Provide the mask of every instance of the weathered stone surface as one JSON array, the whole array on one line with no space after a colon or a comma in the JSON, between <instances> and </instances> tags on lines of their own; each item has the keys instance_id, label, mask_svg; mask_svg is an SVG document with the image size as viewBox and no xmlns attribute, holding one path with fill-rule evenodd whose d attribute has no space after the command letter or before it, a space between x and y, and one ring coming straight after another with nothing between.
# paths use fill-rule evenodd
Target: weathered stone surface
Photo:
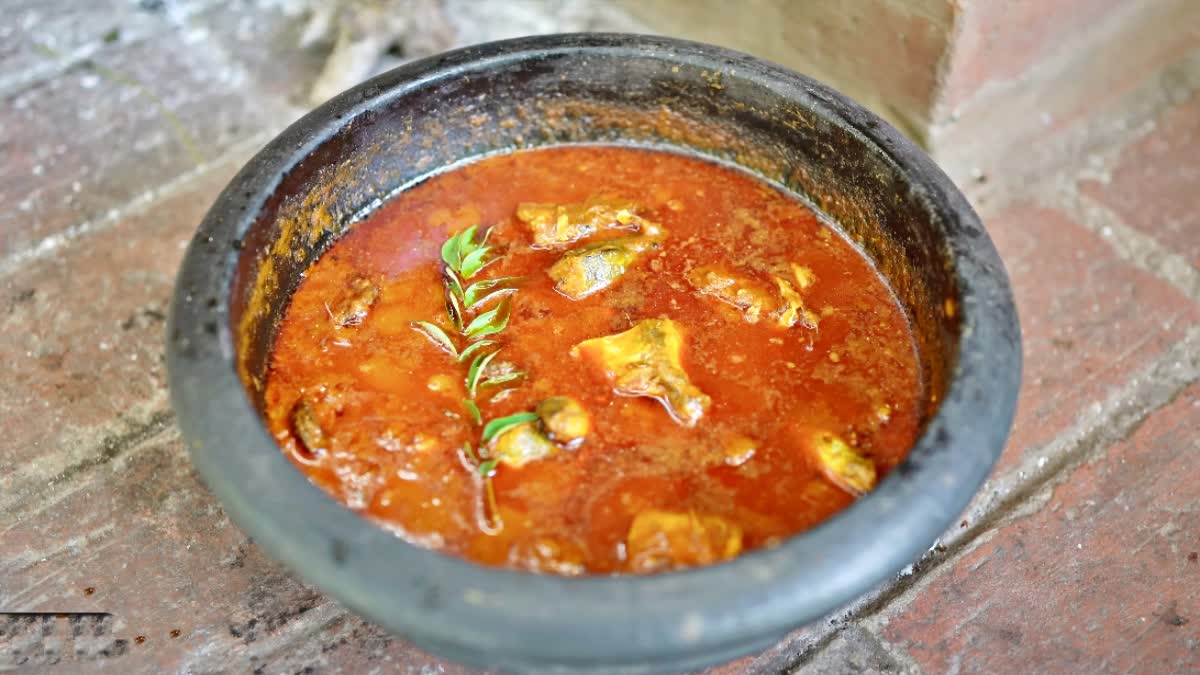
<instances>
[{"instance_id":1,"label":"weathered stone surface","mask_svg":"<svg viewBox=\"0 0 1200 675\"><path fill-rule=\"evenodd\" d=\"M999 471L1008 470L1028 452L1064 433L1088 406L1098 404L1176 342L1200 319L1196 305L1171 286L1118 259L1102 239L1058 211L1017 203L987 221L988 228L1009 271L1021 317L1025 358L1023 388L1014 429Z\"/></svg>"},{"instance_id":2,"label":"weathered stone surface","mask_svg":"<svg viewBox=\"0 0 1200 675\"><path fill-rule=\"evenodd\" d=\"M883 644L875 635L856 625L851 625L837 635L827 646L798 668L792 671L795 675L898 675L904 673L920 673L919 669L903 660L897 658L892 652L897 651L895 646Z\"/></svg>"},{"instance_id":3,"label":"weathered stone surface","mask_svg":"<svg viewBox=\"0 0 1200 675\"><path fill-rule=\"evenodd\" d=\"M1196 218L1200 4L1181 0L1135 3L1095 0L1014 3L876 0L862 6L814 8L761 0L735 10L708 2L620 4L645 17L676 3L682 23L654 28L733 45L802 68L850 92L920 138L933 118L934 149L955 176L966 179L976 165L987 171L987 223L1012 276L1025 332L1026 383L1012 440L994 481L1008 496L981 495L962 535L836 623L816 622L760 654L709 670L713 674L798 672L1108 672L1190 672L1200 669L1200 555L1196 464L1200 393L1195 382L1200 315L1186 284L1120 246L1082 209L1095 204L1139 238L1200 263L1200 222ZM254 144L295 115L325 52L299 48L300 2L222 0L68 3L18 2L0 27L0 202L0 347L7 383L0 391L0 611L88 612L79 618L0 617L0 668L129 672L474 672L429 656L349 613L272 562L231 523L193 473L167 407L162 358L162 320L182 248L208 205ZM639 26L617 6L572 0L477 3L447 0L447 13L465 41L538 32ZM1108 147L1099 165L1082 150ZM1007 182L1019 173L1025 193Z\"/></svg>"},{"instance_id":4,"label":"weathered stone surface","mask_svg":"<svg viewBox=\"0 0 1200 675\"><path fill-rule=\"evenodd\" d=\"M1064 52L1078 56L1080 52L1070 49L1073 41L1081 39L1082 28L1110 15L1123 4L1120 0L1058 0L1051 2L1036 0L1010 0L1003 3L980 1L963 3L960 32L954 46L942 95L949 106L958 105L985 91L993 83L1002 84L1025 76L1048 60L1057 58Z\"/></svg>"},{"instance_id":5,"label":"weathered stone surface","mask_svg":"<svg viewBox=\"0 0 1200 675\"><path fill-rule=\"evenodd\" d=\"M81 231L108 216L110 211L200 166L213 161L244 140L277 129L296 115L296 110L274 98L257 93L244 66L227 59L220 49L208 49L203 29L177 29L98 53L60 74L3 96L0 106L0 200L6 207L0 214L0 265L64 231Z\"/></svg>"},{"instance_id":6,"label":"weathered stone surface","mask_svg":"<svg viewBox=\"0 0 1200 675\"><path fill-rule=\"evenodd\" d=\"M6 363L6 385L0 389L0 417L5 420L0 449L0 508L12 514L39 495L54 495L61 481L92 468L95 455L129 442L167 406L163 330L175 273L186 245L208 206L247 155L240 154L146 208L133 210L108 229L71 242L7 275L0 277L0 362Z\"/></svg>"},{"instance_id":7,"label":"weathered stone surface","mask_svg":"<svg viewBox=\"0 0 1200 675\"><path fill-rule=\"evenodd\" d=\"M1048 142L1071 125L1082 124L1135 89L1139 83L1196 52L1200 42L1200 4L1187 0L1129 3L1110 0L1070 0L1066 2L1037 2L998 3L983 1L966 3L960 37L946 70L947 89L935 103L929 148L950 175L964 177L977 167L993 173L1026 169L1030 145ZM1053 25L1074 25L1078 29L1053 31ZM1025 52L1045 55L1029 61Z\"/></svg>"},{"instance_id":8,"label":"weathered stone surface","mask_svg":"<svg viewBox=\"0 0 1200 675\"><path fill-rule=\"evenodd\" d=\"M1149 134L1123 150L1108 182L1089 180L1080 185L1081 192L1111 209L1127 224L1153 237L1171 250L1186 257L1195 268L1200 268L1200 209L1196 205L1200 198L1200 102L1200 94L1193 94L1190 98L1164 111Z\"/></svg>"},{"instance_id":9,"label":"weathered stone surface","mask_svg":"<svg viewBox=\"0 0 1200 675\"><path fill-rule=\"evenodd\" d=\"M191 21L193 31L202 33L206 42L222 53L225 60L238 65L245 75L244 89L254 97L272 101L281 101L297 106L297 111L309 107L306 97L314 79L321 70L330 47L326 43L302 46L301 39L306 23L306 15L296 10L300 3L268 2L261 0L226 0L222 5L197 14Z\"/></svg>"},{"instance_id":10,"label":"weathered stone surface","mask_svg":"<svg viewBox=\"0 0 1200 675\"><path fill-rule=\"evenodd\" d=\"M99 57L126 44L183 26L196 13L218 4L222 0L175 0L170 3L128 0L93 0L83 3L66 0L15 0L5 5L5 21L0 26L0 84L0 92L5 92L37 80L53 76L63 68L83 58Z\"/></svg>"},{"instance_id":11,"label":"weathered stone surface","mask_svg":"<svg viewBox=\"0 0 1200 675\"><path fill-rule=\"evenodd\" d=\"M53 661L54 649L67 662L104 664L129 673L174 672L295 672L309 667L336 672L360 672L378 667L419 672L422 667L445 668L439 662L352 616L265 557L226 516L194 474L184 448L168 418L142 442L98 456L90 471L63 483L54 500L4 526L0 538L0 608L20 612L103 612L110 616L99 631L97 643L80 654L63 654L56 641L31 639L37 631L9 629L16 647L34 663ZM0 668L21 660L0 649ZM438 672L466 672L452 667ZM0 647L15 648L0 639Z\"/></svg>"},{"instance_id":12,"label":"weathered stone surface","mask_svg":"<svg viewBox=\"0 0 1200 675\"><path fill-rule=\"evenodd\" d=\"M1200 543L1194 534L1200 530L1200 478L1195 458L1200 451L1200 387L1193 386L1148 420L1129 438L1105 450L1093 461L1064 476L1046 504L1030 516L1005 525L958 559L907 606L887 612L885 636L903 645L927 672L995 673L1028 671L1034 663L1038 672L1193 672L1200 667L1200 640L1194 627L1200 619Z\"/></svg>"}]
</instances>

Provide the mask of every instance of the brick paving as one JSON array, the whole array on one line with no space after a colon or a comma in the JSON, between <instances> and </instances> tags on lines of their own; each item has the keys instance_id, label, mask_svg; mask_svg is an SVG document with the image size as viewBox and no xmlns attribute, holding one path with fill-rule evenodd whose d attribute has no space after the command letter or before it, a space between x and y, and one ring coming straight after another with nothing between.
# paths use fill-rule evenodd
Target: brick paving
<instances>
[{"instance_id":1,"label":"brick paving","mask_svg":"<svg viewBox=\"0 0 1200 675\"><path fill-rule=\"evenodd\" d=\"M0 611L111 613L73 622L53 617L0 618L0 670L92 667L117 672L339 672L382 671L466 673L353 616L266 557L231 523L191 469L166 401L161 325L183 246L217 192L252 151L303 111L302 96L321 64L319 54L295 48L300 20L268 2L90 3L86 19L65 20L68 0L16 2L0 32L0 249L0 360L9 365L0 392ZM714 669L712 673L969 672L1197 672L1200 665L1200 196L1200 38L1184 29L1124 65L1118 90L1048 99L1090 102L1087 114L1067 115L1039 133L1037 146L990 151L976 165L948 150L948 165L982 214L1013 279L1025 335L1025 381L1013 435L999 466L958 525L910 569L883 587L760 654ZM1120 3L1072 0L1039 17L1036 3L1021 3L1006 17L982 10L968 21L1030 25L1018 41L1022 54L996 62L997 38L966 44L947 94L962 103L952 131L932 133L933 146L991 125L993 117L966 114L998 91L1055 70L1053 36L1086 9L1100 11ZM1192 5L1164 0L1134 32L1185 18Z\"/></svg>"}]
</instances>

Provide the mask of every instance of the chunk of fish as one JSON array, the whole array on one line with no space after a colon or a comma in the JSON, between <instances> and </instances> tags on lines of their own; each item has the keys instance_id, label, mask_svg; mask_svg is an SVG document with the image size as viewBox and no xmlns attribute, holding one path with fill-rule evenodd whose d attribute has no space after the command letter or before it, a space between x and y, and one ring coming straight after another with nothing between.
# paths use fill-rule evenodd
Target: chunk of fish
<instances>
[{"instance_id":1,"label":"chunk of fish","mask_svg":"<svg viewBox=\"0 0 1200 675\"><path fill-rule=\"evenodd\" d=\"M648 319L640 322L625 332L584 341L576 346L576 351L594 360L603 367L615 393L628 396L646 396L659 400L676 421L687 427L695 426L711 404L711 399L691 382L681 363L683 336L675 322L668 319Z\"/></svg>"},{"instance_id":2,"label":"chunk of fish","mask_svg":"<svg viewBox=\"0 0 1200 675\"><path fill-rule=\"evenodd\" d=\"M801 297L789 281L780 277L774 277L782 302L780 309L774 314L777 325L783 328L789 328L799 323L810 329L816 329L820 319L812 312L806 308Z\"/></svg>"},{"instance_id":3,"label":"chunk of fish","mask_svg":"<svg viewBox=\"0 0 1200 675\"><path fill-rule=\"evenodd\" d=\"M523 203L518 206L516 217L528 226L534 241L533 248L554 248L584 239L600 231L618 229L637 231L649 236L658 236L660 229L659 225L636 214L638 206L631 201L604 197L597 197L581 202L564 204L546 203Z\"/></svg>"},{"instance_id":4,"label":"chunk of fish","mask_svg":"<svg viewBox=\"0 0 1200 675\"><path fill-rule=\"evenodd\" d=\"M692 286L701 293L717 299L739 310L748 323L757 323L761 316L774 310L778 304L768 287L749 276L736 273L718 265L706 265L692 269L687 275L687 279Z\"/></svg>"},{"instance_id":5,"label":"chunk of fish","mask_svg":"<svg viewBox=\"0 0 1200 675\"><path fill-rule=\"evenodd\" d=\"M327 450L327 436L318 421L311 403L305 397L301 397L294 404L289 414L292 431L306 453L313 456L323 455Z\"/></svg>"},{"instance_id":6,"label":"chunk of fish","mask_svg":"<svg viewBox=\"0 0 1200 675\"><path fill-rule=\"evenodd\" d=\"M538 404L536 411L549 438L569 446L581 442L591 430L591 419L587 412L579 402L573 398L565 396L555 396L544 400Z\"/></svg>"},{"instance_id":7,"label":"chunk of fish","mask_svg":"<svg viewBox=\"0 0 1200 675\"><path fill-rule=\"evenodd\" d=\"M636 515L627 536L626 549L630 570L639 573L648 573L693 566L707 565L736 557L742 548L742 530L734 523L716 515L699 515L693 512L676 512L657 510L647 510Z\"/></svg>"},{"instance_id":8,"label":"chunk of fish","mask_svg":"<svg viewBox=\"0 0 1200 675\"><path fill-rule=\"evenodd\" d=\"M378 297L379 289L372 281L364 277L356 277L350 281L343 293L331 306L326 307L336 328L342 328L361 324Z\"/></svg>"},{"instance_id":9,"label":"chunk of fish","mask_svg":"<svg viewBox=\"0 0 1200 675\"><path fill-rule=\"evenodd\" d=\"M546 271L555 282L555 288L561 293L572 299L582 299L606 288L618 281L643 252L657 246L658 240L640 236L609 240L587 245L566 253Z\"/></svg>"},{"instance_id":10,"label":"chunk of fish","mask_svg":"<svg viewBox=\"0 0 1200 675\"><path fill-rule=\"evenodd\" d=\"M535 422L527 422L518 425L502 433L493 440L490 448L491 456L511 467L518 468L529 462L545 458L558 452L558 447L540 431Z\"/></svg>"},{"instance_id":11,"label":"chunk of fish","mask_svg":"<svg viewBox=\"0 0 1200 675\"><path fill-rule=\"evenodd\" d=\"M792 283L783 277L773 276L775 290L751 276L730 270L720 265L705 265L691 269L686 278L697 291L727 304L740 311L745 321L749 323L756 323L764 317L770 316L780 328L789 328L799 323L811 329L816 329L819 318L806 308L802 298ZM810 286L815 277L801 270L807 270L793 265L793 271L802 289Z\"/></svg>"},{"instance_id":12,"label":"chunk of fish","mask_svg":"<svg viewBox=\"0 0 1200 675\"><path fill-rule=\"evenodd\" d=\"M858 497L874 488L877 478L877 471L873 462L860 454L840 437L828 432L817 433L812 440L813 455L819 467L828 480L838 487Z\"/></svg>"}]
</instances>

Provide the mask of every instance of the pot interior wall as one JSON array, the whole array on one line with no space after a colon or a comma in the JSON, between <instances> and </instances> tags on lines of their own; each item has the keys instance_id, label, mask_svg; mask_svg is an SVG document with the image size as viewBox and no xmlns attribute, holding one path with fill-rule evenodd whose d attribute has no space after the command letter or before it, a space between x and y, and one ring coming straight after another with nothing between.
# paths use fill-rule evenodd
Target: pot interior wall
<instances>
[{"instance_id":1,"label":"pot interior wall","mask_svg":"<svg viewBox=\"0 0 1200 675\"><path fill-rule=\"evenodd\" d=\"M264 375L278 323L307 266L348 227L399 188L452 165L492 152L565 143L595 142L655 145L731 161L804 197L857 242L887 278L906 309L916 333L926 381L926 416L931 415L953 367L959 326L952 257L944 242L936 198L913 185L889 156L890 149L873 144L862 132L877 122L798 84L793 91L765 86L744 62L692 62L688 55L648 55L614 49L547 53L540 58L519 60L502 56L386 93L390 73L357 90L363 99L378 102L343 118L346 122L285 175L244 237L230 303L239 367L248 391L261 410Z\"/></svg>"}]
</instances>

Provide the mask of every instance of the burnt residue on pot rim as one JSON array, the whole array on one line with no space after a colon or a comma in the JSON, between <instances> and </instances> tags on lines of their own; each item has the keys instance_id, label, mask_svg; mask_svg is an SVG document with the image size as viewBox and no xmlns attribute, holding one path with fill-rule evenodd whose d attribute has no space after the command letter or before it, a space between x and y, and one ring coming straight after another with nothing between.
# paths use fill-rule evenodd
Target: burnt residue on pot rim
<instances>
[{"instance_id":1,"label":"burnt residue on pot rim","mask_svg":"<svg viewBox=\"0 0 1200 675\"><path fill-rule=\"evenodd\" d=\"M975 213L932 161L891 127L826 86L751 57L706 45L644 36L583 34L529 38L472 47L406 65L350 90L301 119L255 156L220 196L193 239L177 283L167 337L172 399L197 468L237 523L296 573L368 617L431 651L471 663L517 669L635 672L696 667L747 653L855 598L911 563L955 520L986 476L1008 437L1020 378L1020 335L1005 272ZM329 499L289 464L260 420L261 380L277 319L308 264L348 226L397 189L454 163L502 150L575 142L620 142L678 149L741 165L805 197L838 224L878 264L911 316L929 383L929 422L909 457L873 492L829 521L782 544L712 567L649 577L559 578L486 568L412 546Z\"/></svg>"}]
</instances>

